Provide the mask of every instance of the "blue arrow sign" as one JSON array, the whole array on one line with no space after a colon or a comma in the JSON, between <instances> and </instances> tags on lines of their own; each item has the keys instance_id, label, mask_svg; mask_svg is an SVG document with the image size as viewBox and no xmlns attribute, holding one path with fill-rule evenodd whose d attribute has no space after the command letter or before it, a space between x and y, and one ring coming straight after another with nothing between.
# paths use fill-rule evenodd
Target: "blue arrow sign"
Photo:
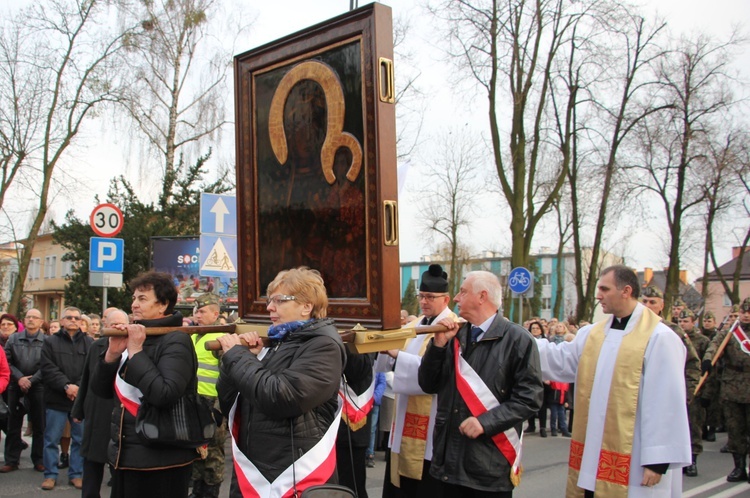
<instances>
[{"instance_id":1,"label":"blue arrow sign","mask_svg":"<svg viewBox=\"0 0 750 498\"><path fill-rule=\"evenodd\" d=\"M512 269L508 277L508 285L511 290L512 291L518 294L522 294L528 291L533 282L529 270L523 267L519 267Z\"/></svg>"},{"instance_id":2,"label":"blue arrow sign","mask_svg":"<svg viewBox=\"0 0 750 498\"><path fill-rule=\"evenodd\" d=\"M99 237L90 237L90 259L89 272L112 273L122 273L124 268L124 239Z\"/></svg>"},{"instance_id":3,"label":"blue arrow sign","mask_svg":"<svg viewBox=\"0 0 750 498\"><path fill-rule=\"evenodd\" d=\"M236 200L235 196L205 193L201 193L200 212L200 232L203 234L209 234L225 236L237 236L237 215Z\"/></svg>"}]
</instances>

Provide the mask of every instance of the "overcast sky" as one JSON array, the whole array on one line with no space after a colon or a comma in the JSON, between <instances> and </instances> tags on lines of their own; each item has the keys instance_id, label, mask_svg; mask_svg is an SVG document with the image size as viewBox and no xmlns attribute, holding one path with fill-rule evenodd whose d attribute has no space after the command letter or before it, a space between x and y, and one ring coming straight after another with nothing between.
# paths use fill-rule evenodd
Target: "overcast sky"
<instances>
[{"instance_id":1,"label":"overcast sky","mask_svg":"<svg viewBox=\"0 0 750 498\"><path fill-rule=\"evenodd\" d=\"M426 112L423 138L428 138L452 122L464 120L474 129L482 131L487 128L486 117L476 116L467 107L465 98L456 100L443 86L444 76L440 75L442 55L431 38L430 20L418 2L411 0L386 0L381 2L393 8L394 17L406 15L412 19L415 29L408 43L420 49L420 61L424 65L419 83L431 98ZM349 6L349 0L284 0L272 2L253 2L248 4L256 19L246 38L237 41L237 53L242 52L345 12ZM727 34L735 22L750 20L750 0L650 0L642 2L651 13L657 9L668 21L670 28L677 32L692 32L698 29L717 36ZM123 169L120 150L122 145L93 140L86 149L77 151L75 157L81 168L82 185L76 196L77 211L80 218L87 218L94 205L94 194L98 192L103 199L110 179ZM400 201L401 217L401 261L414 261L430 251L416 229L413 196L408 195L419 181L420 169L419 164L412 164ZM656 240L651 234L635 234L619 248L628 256L628 263L639 268L646 266L658 268L667 262L663 252L663 241ZM489 249L510 250L509 236L504 238L497 227L507 228L507 223L499 223L496 219L481 220L473 229L472 245L477 252ZM214 156L233 163L234 153L232 139L221 144L220 152ZM534 247L555 246L557 241L553 231L546 244L544 235L535 238ZM68 198L55 207L57 217L61 218L71 202ZM746 49L741 58L744 68L750 63ZM500 216L499 212L487 209L490 216ZM485 223L491 223L493 230L482 229ZM233 135L233 131L228 129L224 136ZM725 246L726 259L729 253Z\"/></svg>"}]
</instances>

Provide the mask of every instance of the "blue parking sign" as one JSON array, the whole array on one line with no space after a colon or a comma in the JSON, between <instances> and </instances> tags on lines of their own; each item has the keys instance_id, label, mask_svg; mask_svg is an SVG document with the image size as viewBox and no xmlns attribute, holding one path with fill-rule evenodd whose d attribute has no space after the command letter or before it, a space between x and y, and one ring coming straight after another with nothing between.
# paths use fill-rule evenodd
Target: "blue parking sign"
<instances>
[{"instance_id":1,"label":"blue parking sign","mask_svg":"<svg viewBox=\"0 0 750 498\"><path fill-rule=\"evenodd\" d=\"M122 273L124 268L124 239L99 237L90 237L90 255L89 272L112 273Z\"/></svg>"}]
</instances>

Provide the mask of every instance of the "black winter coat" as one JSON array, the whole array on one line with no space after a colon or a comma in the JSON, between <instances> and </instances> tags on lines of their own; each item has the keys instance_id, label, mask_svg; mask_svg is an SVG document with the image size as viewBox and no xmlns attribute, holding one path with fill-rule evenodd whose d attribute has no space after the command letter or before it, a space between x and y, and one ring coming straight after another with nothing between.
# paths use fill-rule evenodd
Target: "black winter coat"
<instances>
[{"instance_id":1,"label":"black winter coat","mask_svg":"<svg viewBox=\"0 0 750 498\"><path fill-rule=\"evenodd\" d=\"M261 361L245 347L235 346L223 355L217 388L222 411L226 417L237 398L239 413L239 432L237 442L239 448L258 469L270 483L292 464L291 427L294 426L294 446L298 455L304 454L320 440L333 421L338 407L338 391L346 357L344 345L331 319L315 319L287 335L280 344L268 350ZM241 496L234 473L229 496L236 497Z\"/></svg>"},{"instance_id":2,"label":"black winter coat","mask_svg":"<svg viewBox=\"0 0 750 498\"><path fill-rule=\"evenodd\" d=\"M44 387L44 400L46 408L68 413L73 405L73 401L68 398L64 389L66 384L74 384L80 387L80 383L85 362L86 355L93 340L80 330L72 337L63 329L52 335L45 338L42 349L41 364L42 380Z\"/></svg>"},{"instance_id":3,"label":"black winter coat","mask_svg":"<svg viewBox=\"0 0 750 498\"><path fill-rule=\"evenodd\" d=\"M115 400L111 398L105 398L98 396L92 391L91 378L101 357L105 354L109 344L108 338L104 337L94 341L87 356L78 395L71 411L71 416L76 419L85 421L83 428L83 437L80 452L83 457L92 462L103 463L108 463L108 446L110 441L111 427L111 421Z\"/></svg>"},{"instance_id":4,"label":"black winter coat","mask_svg":"<svg viewBox=\"0 0 750 498\"><path fill-rule=\"evenodd\" d=\"M472 414L456 389L454 358L455 340L451 340L444 348L436 347L431 340L420 366L418 376L419 385L425 392L438 394L438 407L435 424L431 475L443 482L484 491L513 491L513 486L510 480L510 465L491 440L491 436L513 428L520 434L523 422L536 413L542 403L543 392L539 353L533 338L529 332L498 314L481 340L465 354L471 324L465 324L457 334L464 357L500 402L500 406L477 417L484 430L484 434L473 440L461 435L457 427Z\"/></svg>"},{"instance_id":5,"label":"black winter coat","mask_svg":"<svg viewBox=\"0 0 750 498\"><path fill-rule=\"evenodd\" d=\"M99 397L114 398L114 376L120 374L126 382L140 389L144 398L154 407L165 407L174 403L187 393L197 393L197 358L189 335L179 332L158 336L147 336L142 351L129 358L120 370L119 362L109 363L104 361L106 348L100 355L91 380L92 391ZM118 469L145 470L157 470L188 465L199 457L196 449L161 446L150 446L144 443L135 432L135 417L123 408L122 404L116 402L112 412L110 440L108 451L108 461ZM147 327L182 326L182 315L177 312L172 315L161 319L135 321Z\"/></svg>"},{"instance_id":6,"label":"black winter coat","mask_svg":"<svg viewBox=\"0 0 750 498\"><path fill-rule=\"evenodd\" d=\"M23 377L31 375L31 383L34 388L41 388L42 384L41 361L42 350L45 337L46 337L40 329L34 336L29 336L28 331L18 332L10 335L5 345L5 352L11 372L11 382L8 387L17 387L18 380Z\"/></svg>"}]
</instances>

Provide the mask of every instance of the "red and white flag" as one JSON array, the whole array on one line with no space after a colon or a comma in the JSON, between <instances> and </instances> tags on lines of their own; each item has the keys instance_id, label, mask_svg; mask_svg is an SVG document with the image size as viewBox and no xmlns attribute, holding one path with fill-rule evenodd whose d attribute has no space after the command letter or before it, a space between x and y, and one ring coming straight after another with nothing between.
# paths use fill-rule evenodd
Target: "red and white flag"
<instances>
[{"instance_id":1,"label":"red and white flag","mask_svg":"<svg viewBox=\"0 0 750 498\"><path fill-rule=\"evenodd\" d=\"M339 392L340 396L343 400L343 410L342 417L354 432L359 429L365 424L367 416L374 406L374 392L376 380L376 375L373 371L373 381L365 392L359 395L354 392L349 385L342 381Z\"/></svg>"}]
</instances>

